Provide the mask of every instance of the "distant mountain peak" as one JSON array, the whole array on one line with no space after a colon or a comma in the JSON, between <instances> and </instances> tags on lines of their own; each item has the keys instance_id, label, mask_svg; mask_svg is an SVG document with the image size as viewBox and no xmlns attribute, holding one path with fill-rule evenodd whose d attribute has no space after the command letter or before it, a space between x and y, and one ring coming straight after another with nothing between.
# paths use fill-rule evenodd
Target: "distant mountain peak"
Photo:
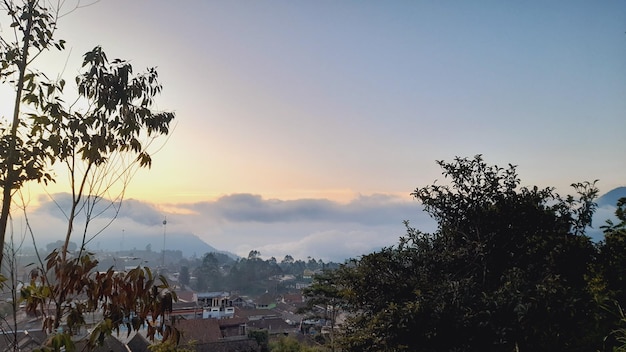
<instances>
[{"instance_id":1,"label":"distant mountain peak","mask_svg":"<svg viewBox=\"0 0 626 352\"><path fill-rule=\"evenodd\" d=\"M598 198L597 203L599 207L608 206L616 206L618 200L623 197L626 197L626 187L618 187L606 193Z\"/></svg>"}]
</instances>

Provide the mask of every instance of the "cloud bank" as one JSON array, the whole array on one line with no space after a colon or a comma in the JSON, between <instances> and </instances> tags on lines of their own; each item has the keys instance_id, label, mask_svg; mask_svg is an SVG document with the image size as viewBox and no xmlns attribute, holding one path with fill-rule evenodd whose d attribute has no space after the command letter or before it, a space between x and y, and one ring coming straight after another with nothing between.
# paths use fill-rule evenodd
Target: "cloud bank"
<instances>
[{"instance_id":1,"label":"cloud bank","mask_svg":"<svg viewBox=\"0 0 626 352\"><path fill-rule=\"evenodd\" d=\"M360 196L347 203L341 203L326 199L300 199L292 200L266 199L256 194L231 194L214 200L194 203L157 205L133 199L124 200L119 211L105 199L97 201L93 212L100 215L94 219L86 238L96 235L88 244L92 250L144 249L148 244L155 252L163 249L183 250L186 256L202 256L207 250L205 246L182 248L190 236L196 236L209 245L217 249L245 256L252 250L258 250L264 258L276 257L280 261L286 254L301 259L312 258L338 262L363 255L387 246L395 245L406 232L403 221L408 220L411 226L425 232L433 232L437 225L423 210L422 206L415 201L385 194ZM40 206L29 211L29 218L38 246L43 247L48 243L63 238L67 226L66 215L70 202L69 194L54 194L52 199L46 197L39 200ZM600 228L607 219L614 219L615 206L602 203L595 213L593 226L587 233L596 241L602 240L603 236ZM78 215L79 223L73 236L73 242L81 242L81 225L85 220L84 211ZM18 220L15 227L17 232L24 234L26 226L23 220Z\"/></svg>"},{"instance_id":2,"label":"cloud bank","mask_svg":"<svg viewBox=\"0 0 626 352\"><path fill-rule=\"evenodd\" d=\"M266 199L259 195L249 194L231 194L214 200L185 204L169 204L160 206L132 199L123 202L119 211L104 199L98 201L93 211L100 215L91 223L87 238L98 234L90 243L90 247L97 250L140 249L150 243L153 250L161 251L164 241L166 249L175 249L185 235L193 234L217 249L231 252L246 257L250 250L258 250L264 258L275 257L279 260L288 255L303 259L310 257L327 261L343 261L397 243L399 237L405 234L404 220L410 221L412 226L425 231L434 231L435 224L415 201L384 194L358 197L347 203L341 203L325 199L302 199L292 200ZM70 203L68 194L55 194L52 201L49 197L40 199L40 206L30 212L29 218L37 238L43 242L60 239L65 232L66 214ZM79 242L82 228L78 225L73 240ZM79 216L79 225L84 223L85 216L83 212ZM184 253L199 256L205 253ZM167 225L163 225L163 219L167 219Z\"/></svg>"}]
</instances>

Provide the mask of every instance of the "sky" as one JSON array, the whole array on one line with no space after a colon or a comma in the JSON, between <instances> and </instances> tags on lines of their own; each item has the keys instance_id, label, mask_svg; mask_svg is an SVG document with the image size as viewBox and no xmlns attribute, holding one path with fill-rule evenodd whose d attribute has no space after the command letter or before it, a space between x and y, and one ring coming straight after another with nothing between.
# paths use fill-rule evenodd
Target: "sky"
<instances>
[{"instance_id":1,"label":"sky","mask_svg":"<svg viewBox=\"0 0 626 352\"><path fill-rule=\"evenodd\" d=\"M488 163L503 166L515 164L523 185L551 186L568 195L571 183L597 179L601 193L626 184L626 159L624 155L626 120L626 3L617 1L237 1L103 0L69 13L59 21L58 37L67 40L67 51L39 63L44 71L76 75L83 53L100 44L110 57L129 60L137 71L156 65L163 88L156 108L177 113L173 132L154 154L152 168L137 173L125 196L136 206L132 223L126 215L103 236L113 236L136 229L163 235L162 218L168 217L168 234L192 232L213 246L242 255L255 248L265 256L299 255L338 260L395 243L404 230L403 219L427 230L433 227L409 193L443 178L435 161L482 154ZM62 184L50 192L63 191Z\"/></svg>"}]
</instances>

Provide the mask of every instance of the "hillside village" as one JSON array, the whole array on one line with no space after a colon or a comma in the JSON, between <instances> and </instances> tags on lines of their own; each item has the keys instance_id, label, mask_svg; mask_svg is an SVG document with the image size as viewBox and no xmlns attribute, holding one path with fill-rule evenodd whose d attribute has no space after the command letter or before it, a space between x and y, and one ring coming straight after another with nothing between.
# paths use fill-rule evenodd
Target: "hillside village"
<instances>
[{"instance_id":1,"label":"hillside village","mask_svg":"<svg viewBox=\"0 0 626 352\"><path fill-rule=\"evenodd\" d=\"M544 3L464 2L196 2L3 0L0 6L0 239L0 352L197 352L562 351L626 351L626 196L623 145L626 46L623 41L626 7L623 2ZM182 247L183 239L201 231L225 247L312 253L319 258L264 257L256 250L243 257L207 249L201 241ZM185 220L171 220L179 247L165 246L169 215ZM144 240L162 229L163 247ZM413 210L432 220L432 228L420 223ZM341 265L318 259L349 258ZM407 195L420 209L408 207Z\"/></svg>"},{"instance_id":2,"label":"hillside village","mask_svg":"<svg viewBox=\"0 0 626 352\"><path fill-rule=\"evenodd\" d=\"M180 346L191 346L197 351L260 351L264 342L254 338L256 332L270 339L289 336L305 344L314 345L325 339L315 337L323 334L327 334L330 324L303 311L306 305L302 290L311 284L313 275L322 272L321 267L314 270L306 268L299 273L278 274L267 277L260 277L250 281L251 287L240 290L196 290L198 278L192 275L186 283L181 282L181 264L189 263L185 258L178 258L177 251L153 252L136 251L130 252L103 252L95 254L101 269L108 265L121 272L146 263L164 261L164 265L159 265L151 270L165 276L177 299L172 304L171 312L163 316L167 321L175 321L176 327L181 333ZM9 328L3 332L3 337L0 341L0 351L10 350L14 337L21 351L40 349L48 337L42 328L41 316L36 314L26 314L23 303L18 299L16 334ZM147 351L152 342L147 339L144 331L135 332L121 331L108 337L101 349L108 351ZM11 304L13 297L8 285L2 293L2 315L7 320L12 320ZM243 258L236 261L232 259L218 266L222 276L237 263L252 260L264 262L258 258ZM101 320L96 314L85 324L83 337L89 333L91 327ZM28 276L27 267L20 267L19 275L26 280ZM263 292L251 288L254 285L265 287ZM22 260L35 259L24 255ZM213 254L208 253L204 256L213 258ZM132 254L144 255L145 257L131 256ZM10 328L14 323L7 323ZM80 341L80 334L75 340Z\"/></svg>"}]
</instances>

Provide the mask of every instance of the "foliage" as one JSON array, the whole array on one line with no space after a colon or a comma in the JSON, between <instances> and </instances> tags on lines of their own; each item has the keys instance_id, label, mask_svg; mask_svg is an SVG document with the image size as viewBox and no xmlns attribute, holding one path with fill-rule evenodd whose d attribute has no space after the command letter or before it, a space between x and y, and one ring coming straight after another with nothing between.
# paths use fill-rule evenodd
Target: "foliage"
<instances>
[{"instance_id":1,"label":"foliage","mask_svg":"<svg viewBox=\"0 0 626 352\"><path fill-rule=\"evenodd\" d=\"M623 306L626 305L626 273L623 268L626 268L626 198L621 198L617 204L616 215L619 223L615 224L611 221L607 221L607 225L603 226L605 238L600 244L599 249L599 260L601 264L602 276L609 292L610 299L614 300Z\"/></svg>"},{"instance_id":2,"label":"foliage","mask_svg":"<svg viewBox=\"0 0 626 352\"><path fill-rule=\"evenodd\" d=\"M324 268L337 268L340 264L331 262L325 263L320 259L308 258L308 262L301 260L295 260L291 255L287 255L280 263L274 257L263 260L259 251L251 250L248 257L235 260L225 254L216 252L206 253L201 258L190 261L181 266L181 276L183 267L187 267L198 280L190 285L195 289L201 291L237 291L241 294L255 295L268 291L272 293L289 291L289 282L283 282L278 280L277 276L284 275L292 275L296 279L302 280L304 269L317 270Z\"/></svg>"},{"instance_id":3,"label":"foliage","mask_svg":"<svg viewBox=\"0 0 626 352\"><path fill-rule=\"evenodd\" d=\"M267 330L252 330L248 332L248 338L254 339L261 348L261 352L265 352L269 351L269 334Z\"/></svg>"},{"instance_id":4,"label":"foliage","mask_svg":"<svg viewBox=\"0 0 626 352\"><path fill-rule=\"evenodd\" d=\"M612 331L612 337L615 341L615 345L613 351L616 352L626 352L626 316L620 306L619 309L619 320L618 327Z\"/></svg>"},{"instance_id":5,"label":"foliage","mask_svg":"<svg viewBox=\"0 0 626 352\"><path fill-rule=\"evenodd\" d=\"M118 59L109 61L103 50L98 46L84 55L82 68L75 80L77 97L70 102L66 101L66 82L60 75L54 81L31 66L40 54L53 48L64 50L65 42L54 37L63 1L55 4L40 0L2 1L2 8L10 22L11 31L2 32L0 39L0 83L11 86L15 93L12 120L0 119L0 183L3 189L2 208L0 214L0 265L3 261L5 237L15 195L27 183L33 181L48 183L56 177L49 171L53 166L64 165L68 173L71 201L69 209L62 209L67 217L67 230L61 245L31 269L30 282L22 288L22 296L30 313L42 316L45 330L52 334L46 348L73 350L74 340L86 322L85 316L98 312L104 315L89 336L88 345L92 347L103 340L105 336L125 325L129 332L147 323L148 336L152 338L158 333L166 340L177 341L178 333L165 319L176 296L169 292L165 278L155 279L149 269L138 268L124 273L116 273L112 268L105 272L96 271L97 262L84 248L100 231L88 232L89 225L102 209L97 207L111 198L111 206L117 214L127 185L137 167L150 167L152 160L148 148L155 138L169 133L169 126L174 117L173 113L153 110L154 99L162 90L154 67L136 75L129 62ZM34 246L36 237L29 225L26 202L22 202L22 209ZM80 236L77 253L71 250L71 236ZM79 213L83 214L84 226L80 230L76 219Z\"/></svg>"},{"instance_id":6,"label":"foliage","mask_svg":"<svg viewBox=\"0 0 626 352\"><path fill-rule=\"evenodd\" d=\"M58 351L56 344L61 344L71 350L74 345L74 337L80 336L82 327L86 326L86 319L96 312L101 316L88 337L87 345L92 348L103 342L105 337L115 331L119 333L123 326L129 333L146 327L148 338L154 340L158 333L164 340L176 343L179 339L179 333L167 318L172 310L172 301L176 300L176 295L170 288L165 277L154 277L150 269L138 267L127 272L116 272L111 268L105 272L98 272L93 269L98 265L89 253L80 257L64 259L55 250L46 259L46 268L36 268L31 271L29 283L22 288L21 294L26 303L26 313L42 317L45 331L52 334L47 346Z\"/></svg>"},{"instance_id":7,"label":"foliage","mask_svg":"<svg viewBox=\"0 0 626 352\"><path fill-rule=\"evenodd\" d=\"M620 198L617 203L617 207L615 212L618 222L614 224L610 219L603 227L605 238L599 243L598 248L597 260L594 266L593 289L598 303L603 309L600 315L600 323L603 329L610 332L605 341L605 348L614 348L619 351L626 351L626 321L622 307L626 306L626 274L624 270L626 266L626 198Z\"/></svg>"},{"instance_id":8,"label":"foliage","mask_svg":"<svg viewBox=\"0 0 626 352\"><path fill-rule=\"evenodd\" d=\"M21 103L32 104L37 93L43 93L43 87L37 85L35 80L38 74L27 69L31 62L44 51L54 47L61 50L64 46L64 40L54 41L53 36L56 25L58 14L43 7L40 1L29 0L21 5L8 1L3 1L3 9L10 24L14 37L0 35L0 83L13 85L15 92L13 115L10 125L4 119L0 119L0 184L3 190L2 207L0 211L0 265L4 254L4 244L12 197L15 190L20 188L26 182L33 180L48 182L53 178L45 169L47 161L46 156L39 145L39 141L30 137L26 123L20 113Z\"/></svg>"},{"instance_id":9,"label":"foliage","mask_svg":"<svg viewBox=\"0 0 626 352\"><path fill-rule=\"evenodd\" d=\"M46 8L44 1L28 0L22 6L10 1L3 1L4 8L15 30L13 39L4 36L0 37L0 78L2 83L11 85L15 91L14 114L10 125L2 120L0 126L2 150L0 182L3 188L3 201L0 216L0 257L2 253L13 193L29 181L52 182L55 177L47 171L53 164L63 163L68 169L73 204L68 212L68 228L61 253L64 257L74 229L76 212L82 210L86 212L87 224L93 215L93 210L103 194L113 196L113 184L121 183L120 193L112 198L120 201L135 167L150 167L152 158L146 148L155 137L169 133L169 125L174 117L173 113L152 111L154 97L162 91L154 68L135 75L129 62L117 59L110 61L99 46L83 56L82 72L75 79L78 96L70 105L62 98L66 84L64 79L51 80L44 74L30 67L34 59L44 51L52 47L62 50L66 42L54 38L60 4L54 9ZM86 224L82 234L84 243L87 239Z\"/></svg>"},{"instance_id":10,"label":"foliage","mask_svg":"<svg viewBox=\"0 0 626 352\"><path fill-rule=\"evenodd\" d=\"M306 305L303 309L299 309L299 313L308 313L310 317L322 318L326 321L330 322L330 347L333 352L335 349L335 330L337 318L346 304L344 287L337 284L338 280L338 272L328 270L314 276L314 279L311 285L303 290L303 294L306 298Z\"/></svg>"},{"instance_id":11,"label":"foliage","mask_svg":"<svg viewBox=\"0 0 626 352\"><path fill-rule=\"evenodd\" d=\"M247 292L251 294L260 294L273 288L269 284L269 279L276 275L282 274L282 271L276 263L270 260L261 260L259 251L251 251L250 255L246 258L241 258L233 264L223 282L224 286L220 286L224 289L234 290Z\"/></svg>"},{"instance_id":12,"label":"foliage","mask_svg":"<svg viewBox=\"0 0 626 352\"><path fill-rule=\"evenodd\" d=\"M189 346L188 348L179 346L171 341L164 341L148 346L148 347L151 352L191 352L195 351L194 345Z\"/></svg>"},{"instance_id":13,"label":"foliage","mask_svg":"<svg viewBox=\"0 0 626 352\"><path fill-rule=\"evenodd\" d=\"M299 342L295 338L291 337L284 337L284 336L277 339L273 339L273 340L269 342L269 350L273 352L310 352L327 351L323 347L317 346L309 346L305 344Z\"/></svg>"},{"instance_id":14,"label":"foliage","mask_svg":"<svg viewBox=\"0 0 626 352\"><path fill-rule=\"evenodd\" d=\"M584 233L595 207L593 200L597 193L594 183L582 183L573 185L579 196L562 198L550 188L545 189L521 187L514 165L503 168L487 165L480 155L472 159L456 158L453 163L438 162L450 184L417 188L412 194L438 223L437 231L431 234L423 233L406 223L407 233L396 245L355 259L336 270L333 286L339 287L351 316L344 327L341 342L346 351L467 351L482 350L585 351L598 349L602 344L595 319L598 308L589 289L587 280L591 275L590 267L595 255L595 248Z\"/></svg>"},{"instance_id":15,"label":"foliage","mask_svg":"<svg viewBox=\"0 0 626 352\"><path fill-rule=\"evenodd\" d=\"M184 265L180 267L179 280L182 285L189 285L190 281L189 267Z\"/></svg>"},{"instance_id":16,"label":"foliage","mask_svg":"<svg viewBox=\"0 0 626 352\"><path fill-rule=\"evenodd\" d=\"M218 284L219 284L221 275L217 259L212 253L206 253L203 258L201 265L194 270L194 274L197 278L197 282L196 289L200 291L216 290Z\"/></svg>"}]
</instances>

